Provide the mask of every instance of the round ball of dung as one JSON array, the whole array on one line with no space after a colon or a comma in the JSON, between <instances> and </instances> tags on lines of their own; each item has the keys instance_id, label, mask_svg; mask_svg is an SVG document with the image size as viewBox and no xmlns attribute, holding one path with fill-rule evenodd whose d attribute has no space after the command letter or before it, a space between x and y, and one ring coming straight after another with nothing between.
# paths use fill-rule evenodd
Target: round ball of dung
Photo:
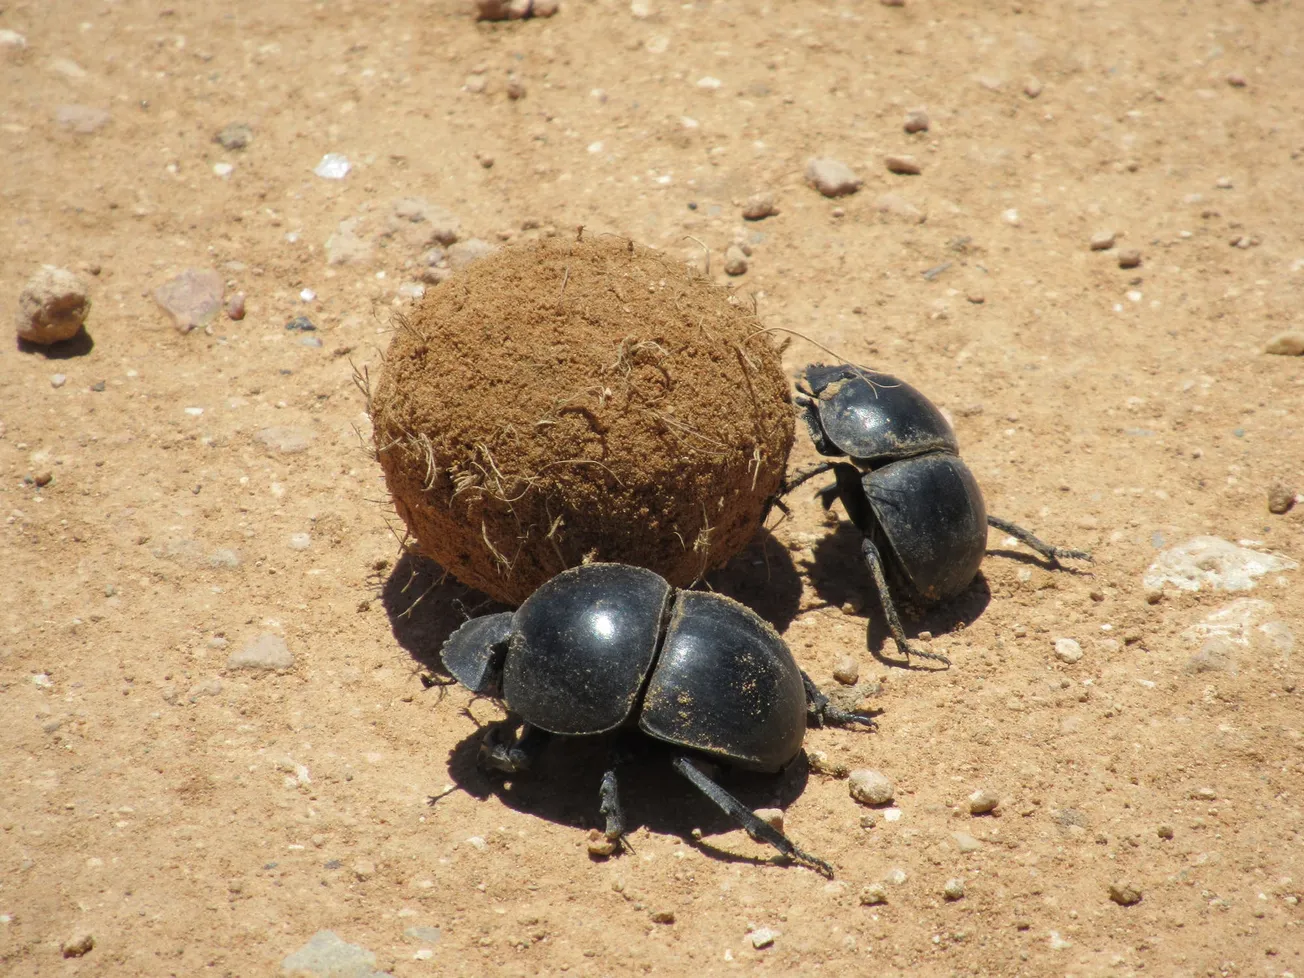
<instances>
[{"instance_id":1,"label":"round ball of dung","mask_svg":"<svg viewBox=\"0 0 1304 978\"><path fill-rule=\"evenodd\" d=\"M623 238L604 236L507 248L481 260L425 294L410 313L398 320L370 406L376 449L395 507L422 551L464 583L508 604L517 604L559 571L593 560L631 563L654 570L677 586L687 586L737 553L754 535L782 479L793 437L794 415L778 352L749 307L675 261Z\"/></svg>"}]
</instances>

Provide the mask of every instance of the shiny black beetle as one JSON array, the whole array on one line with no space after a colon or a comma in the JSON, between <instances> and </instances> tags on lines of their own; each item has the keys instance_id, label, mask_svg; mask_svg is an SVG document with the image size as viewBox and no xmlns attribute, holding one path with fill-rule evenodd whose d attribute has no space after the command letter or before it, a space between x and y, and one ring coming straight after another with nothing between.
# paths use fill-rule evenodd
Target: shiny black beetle
<instances>
[{"instance_id":1,"label":"shiny black beetle","mask_svg":"<svg viewBox=\"0 0 1304 978\"><path fill-rule=\"evenodd\" d=\"M481 748L481 765L510 775L525 770L549 734L572 736L634 730L676 748L672 766L757 839L829 876L830 864L803 851L709 778L694 762L694 757L760 772L778 772L800 752L807 723L874 724L869 716L835 709L799 668L781 637L751 610L720 594L675 589L653 571L625 564L593 563L564 571L536 590L517 610L471 619L450 636L441 649L442 662L455 679L475 693L499 699L510 715L505 723L490 728ZM622 755L616 752L600 784L600 812L606 819L606 840L618 844L624 832L624 817L617 793L616 766Z\"/></svg>"},{"instance_id":2,"label":"shiny black beetle","mask_svg":"<svg viewBox=\"0 0 1304 978\"><path fill-rule=\"evenodd\" d=\"M840 498L850 519L864 535L861 554L872 576L887 623L900 652L951 664L945 656L911 647L905 636L889 588L919 607L958 595L974 578L985 555L988 524L1011 535L1054 563L1060 558L1093 559L1086 552L1049 546L1024 529L988 514L975 477L959 456L955 433L941 412L919 391L894 377L845 364L832 366L808 365L797 385L797 403L818 453L849 460L822 463L784 483L783 495L815 476L832 470L836 482L818 493L825 509Z\"/></svg>"}]
</instances>

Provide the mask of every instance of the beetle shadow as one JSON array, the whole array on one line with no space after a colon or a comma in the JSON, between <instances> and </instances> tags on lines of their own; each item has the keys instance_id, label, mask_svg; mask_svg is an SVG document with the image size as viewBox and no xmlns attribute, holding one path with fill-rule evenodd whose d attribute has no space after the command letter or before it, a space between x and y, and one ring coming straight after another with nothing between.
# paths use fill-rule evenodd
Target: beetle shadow
<instances>
[{"instance_id":1,"label":"beetle shadow","mask_svg":"<svg viewBox=\"0 0 1304 978\"><path fill-rule=\"evenodd\" d=\"M1065 563L1058 560L1044 557L1034 552L1006 549L989 549L985 552L987 557L995 557L1039 568L1048 571L1058 573L1067 573L1074 576L1087 577L1094 576L1091 570L1082 568L1070 563Z\"/></svg>"},{"instance_id":2,"label":"beetle shadow","mask_svg":"<svg viewBox=\"0 0 1304 978\"><path fill-rule=\"evenodd\" d=\"M531 771L512 776L482 771L476 762L487 726L479 728L454 746L449 754L448 771L451 782L480 801L493 796L512 810L582 831L606 826L599 810L601 777L610 764L611 736L551 737L535 758ZM693 829L700 829L703 838L732 832L740 827L670 766L676 750L641 735L626 735L621 747L630 755L618 768L618 789L629 835L641 827L657 834L691 838ZM761 774L720 766L711 777L749 808L786 807L804 792L810 771L804 750L779 774ZM761 863L770 861L763 848L758 858L698 843L712 858Z\"/></svg>"},{"instance_id":3,"label":"beetle shadow","mask_svg":"<svg viewBox=\"0 0 1304 978\"><path fill-rule=\"evenodd\" d=\"M815 544L809 571L812 587L823 601L835 607L842 607L848 603L864 609L862 613L868 617L867 645L872 654L884 664L906 666L906 660L895 657L895 646L882 613L870 574L861 555L862 532L853 524L844 520ZM898 599L896 605L908 638L916 638L923 630L935 634L946 634L969 626L983 614L991 599L990 587L981 569L962 593L945 601L920 609Z\"/></svg>"},{"instance_id":4,"label":"beetle shadow","mask_svg":"<svg viewBox=\"0 0 1304 978\"><path fill-rule=\"evenodd\" d=\"M435 562L406 549L386 578L380 581L380 599L388 617L394 638L416 663L435 674L448 676L439 652L447 638L469 618L507 609L489 597L460 583Z\"/></svg>"},{"instance_id":5,"label":"beetle shadow","mask_svg":"<svg viewBox=\"0 0 1304 978\"><path fill-rule=\"evenodd\" d=\"M724 567L707 575L706 582L711 589L743 604L767 621L781 634L785 632L798 613L802 591L802 580L787 548L774 537L768 529L760 528L743 551L734 556Z\"/></svg>"}]
</instances>

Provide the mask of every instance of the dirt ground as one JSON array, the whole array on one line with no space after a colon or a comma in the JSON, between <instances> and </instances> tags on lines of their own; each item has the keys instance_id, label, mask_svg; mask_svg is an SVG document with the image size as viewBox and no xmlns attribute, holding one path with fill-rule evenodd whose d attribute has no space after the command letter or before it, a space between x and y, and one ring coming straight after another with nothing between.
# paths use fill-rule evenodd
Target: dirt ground
<instances>
[{"instance_id":1,"label":"dirt ground","mask_svg":"<svg viewBox=\"0 0 1304 978\"><path fill-rule=\"evenodd\" d=\"M1304 722L1301 718L1301 570L1266 574L1252 593L1147 591L1142 575L1161 550L1206 534L1301 559L1304 507L1270 515L1269 487L1304 489L1304 359L1262 352L1304 309L1304 7L1294 0L772 3L566 0L555 18L477 25L464 2L0 0L0 110L0 297L7 323L25 281L45 262L83 273L95 306L73 349L0 351L0 593L0 970L7 975L269 975L322 929L375 954L374 968L400 976L779 972L894 975L1304 975ZM463 240L612 231L696 261L703 243L722 282L725 248L741 234L751 268L727 283L765 319L916 384L949 412L992 512L1096 555L1084 572L1051 571L994 533L980 580L960 599L911 623L955 661L949 672L900 669L878 626L865 650L867 580L850 529L831 526L808 491L713 582L773 621L820 684L848 653L882 686L877 733L814 729L806 748L892 779L895 805L866 810L839 779L815 772L728 782L751 805L784 804L789 835L836 866L837 881L780 863L653 762L626 777L632 853L601 862L587 856L602 756L594 745L553 745L535 776L503 786L475 773L478 726L499 716L491 704L419 681L473 597L400 552L353 369L377 371L392 319L427 269L425 232L394 201L412 196L457 218ZM248 314L181 335L152 293L186 267L217 269ZM1210 658L1189 629L1240 597L1276 630ZM810 156L841 159L865 181L859 193L831 201L803 183ZM284 639L293 665L273 671L228 667L228 658L265 633ZM756 191L774 192L781 213L743 227L741 204ZM790 375L824 354L796 339L784 357ZM995 814L971 816L968 795L983 788L1002 799ZM327 152L353 164L341 181L313 175ZM213 142L233 122L253 132L243 150ZM921 175L888 173L885 155L913 154ZM907 109L927 106L930 131L903 132ZM887 903L862 906L861 888L887 878ZM1080 643L1079 662L1056 657L1061 638ZM1114 249L1091 251L1092 235L1118 232ZM816 458L802 433L791 465ZM1136 248L1141 266L1120 270L1119 252ZM1125 883L1140 902L1110 900ZM306 315L315 333L285 330Z\"/></svg>"}]
</instances>

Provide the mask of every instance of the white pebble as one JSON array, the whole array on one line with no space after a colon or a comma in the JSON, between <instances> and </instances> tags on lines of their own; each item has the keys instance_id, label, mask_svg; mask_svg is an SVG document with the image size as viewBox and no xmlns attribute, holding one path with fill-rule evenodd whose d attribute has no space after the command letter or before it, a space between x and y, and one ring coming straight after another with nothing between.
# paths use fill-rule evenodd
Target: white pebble
<instances>
[{"instance_id":1,"label":"white pebble","mask_svg":"<svg viewBox=\"0 0 1304 978\"><path fill-rule=\"evenodd\" d=\"M51 386L57 389L65 385L67 379L65 374L57 373L52 375L50 379Z\"/></svg>"},{"instance_id":2,"label":"white pebble","mask_svg":"<svg viewBox=\"0 0 1304 978\"><path fill-rule=\"evenodd\" d=\"M751 932L748 936L752 944L755 949L762 949L771 946L781 933L770 928L760 928Z\"/></svg>"},{"instance_id":3,"label":"white pebble","mask_svg":"<svg viewBox=\"0 0 1304 978\"><path fill-rule=\"evenodd\" d=\"M311 288L303 288L299 295L300 299L305 302L313 302L316 298L316 294Z\"/></svg>"},{"instance_id":4,"label":"white pebble","mask_svg":"<svg viewBox=\"0 0 1304 978\"><path fill-rule=\"evenodd\" d=\"M309 533L305 532L298 532L290 535L288 542L291 549L298 550L307 550L311 545L311 537Z\"/></svg>"},{"instance_id":5,"label":"white pebble","mask_svg":"<svg viewBox=\"0 0 1304 978\"><path fill-rule=\"evenodd\" d=\"M319 163L314 169L314 174L322 178L336 180L343 179L351 169L351 162L343 154L329 153L324 155Z\"/></svg>"},{"instance_id":6,"label":"white pebble","mask_svg":"<svg viewBox=\"0 0 1304 978\"><path fill-rule=\"evenodd\" d=\"M956 901L962 899L965 894L965 886L963 880L956 878L952 878L946 882L943 892L945 899L949 901Z\"/></svg>"},{"instance_id":7,"label":"white pebble","mask_svg":"<svg viewBox=\"0 0 1304 978\"><path fill-rule=\"evenodd\" d=\"M226 179L230 177L234 170L234 165L226 162L219 162L214 164L212 168L215 175L222 179Z\"/></svg>"},{"instance_id":8,"label":"white pebble","mask_svg":"<svg viewBox=\"0 0 1304 978\"><path fill-rule=\"evenodd\" d=\"M1069 638L1057 638L1054 643L1055 656L1065 663L1072 664L1080 661L1083 656L1082 648L1076 640Z\"/></svg>"},{"instance_id":9,"label":"white pebble","mask_svg":"<svg viewBox=\"0 0 1304 978\"><path fill-rule=\"evenodd\" d=\"M1001 217L1007 224L1018 227L1021 223L1021 219L1017 209L1011 208L1004 211Z\"/></svg>"},{"instance_id":10,"label":"white pebble","mask_svg":"<svg viewBox=\"0 0 1304 978\"><path fill-rule=\"evenodd\" d=\"M1090 250L1095 251L1108 250L1114 247L1117 239L1117 232L1110 230L1098 232L1091 237L1090 242Z\"/></svg>"},{"instance_id":11,"label":"white pebble","mask_svg":"<svg viewBox=\"0 0 1304 978\"><path fill-rule=\"evenodd\" d=\"M721 88L723 84L721 80L711 76L704 76L696 82L697 87L704 89L713 90Z\"/></svg>"}]
</instances>

